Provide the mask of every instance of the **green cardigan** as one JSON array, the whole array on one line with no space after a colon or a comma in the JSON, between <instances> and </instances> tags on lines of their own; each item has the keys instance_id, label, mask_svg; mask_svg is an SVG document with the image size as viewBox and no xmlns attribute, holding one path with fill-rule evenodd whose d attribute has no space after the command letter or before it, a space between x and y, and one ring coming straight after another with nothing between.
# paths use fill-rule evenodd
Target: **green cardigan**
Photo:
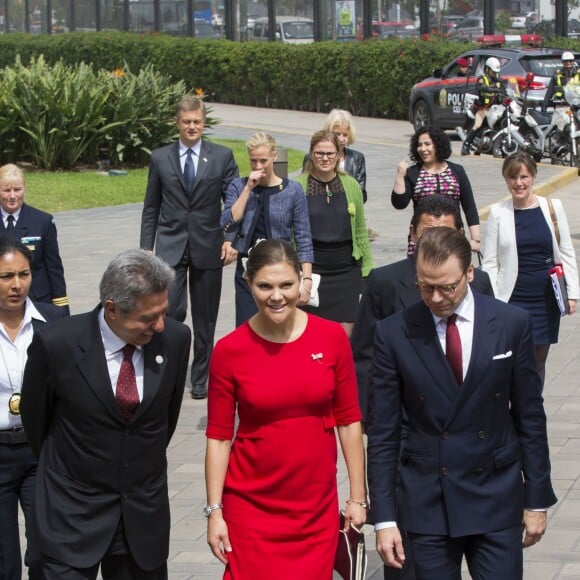
<instances>
[{"instance_id":1,"label":"green cardigan","mask_svg":"<svg viewBox=\"0 0 580 580\"><path fill-rule=\"evenodd\" d=\"M356 180L350 176L345 174L338 174L340 180L345 192L350 216L353 247L353 257L357 260L361 260L362 276L366 278L374 266L372 258L368 233L364 211L362 192L360 186ZM303 173L297 180L306 192L309 173Z\"/></svg>"}]
</instances>

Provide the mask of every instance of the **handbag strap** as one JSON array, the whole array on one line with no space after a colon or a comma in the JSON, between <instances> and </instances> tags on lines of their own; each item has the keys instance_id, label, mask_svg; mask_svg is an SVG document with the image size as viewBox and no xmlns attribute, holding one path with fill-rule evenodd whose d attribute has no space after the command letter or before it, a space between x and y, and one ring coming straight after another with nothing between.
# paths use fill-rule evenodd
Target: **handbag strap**
<instances>
[{"instance_id":1,"label":"handbag strap","mask_svg":"<svg viewBox=\"0 0 580 580\"><path fill-rule=\"evenodd\" d=\"M551 220L553 224L554 228L554 231L556 239L558 246L560 245L560 234L557 219L552 201L550 198L546 198L548 203Z\"/></svg>"}]
</instances>

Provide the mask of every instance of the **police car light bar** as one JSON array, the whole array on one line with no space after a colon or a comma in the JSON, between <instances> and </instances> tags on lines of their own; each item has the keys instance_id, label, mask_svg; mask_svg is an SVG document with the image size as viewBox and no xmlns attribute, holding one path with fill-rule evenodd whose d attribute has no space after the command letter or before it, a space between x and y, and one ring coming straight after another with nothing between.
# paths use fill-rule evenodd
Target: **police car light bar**
<instances>
[{"instance_id":1,"label":"police car light bar","mask_svg":"<svg viewBox=\"0 0 580 580\"><path fill-rule=\"evenodd\" d=\"M477 38L477 42L483 47L501 47L505 45L519 45L532 47L541 46L542 40L541 36L536 34L525 34L523 35L484 35Z\"/></svg>"}]
</instances>

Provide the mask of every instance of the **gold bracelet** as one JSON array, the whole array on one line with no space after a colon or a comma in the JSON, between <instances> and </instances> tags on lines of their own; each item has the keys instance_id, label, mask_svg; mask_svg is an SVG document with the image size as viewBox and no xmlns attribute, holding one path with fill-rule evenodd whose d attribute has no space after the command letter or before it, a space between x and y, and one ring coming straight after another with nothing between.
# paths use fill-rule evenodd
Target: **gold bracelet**
<instances>
[{"instance_id":1,"label":"gold bracelet","mask_svg":"<svg viewBox=\"0 0 580 580\"><path fill-rule=\"evenodd\" d=\"M351 499L349 498L346 502L347 505L349 505L353 503L358 505L364 508L364 509L368 509L368 505L366 501L362 501Z\"/></svg>"}]
</instances>

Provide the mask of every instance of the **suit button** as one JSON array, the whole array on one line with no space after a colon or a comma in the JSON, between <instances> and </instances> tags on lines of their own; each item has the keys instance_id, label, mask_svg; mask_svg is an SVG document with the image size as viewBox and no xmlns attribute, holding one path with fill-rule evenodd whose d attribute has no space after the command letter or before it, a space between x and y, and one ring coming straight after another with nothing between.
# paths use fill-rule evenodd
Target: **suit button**
<instances>
[{"instance_id":1,"label":"suit button","mask_svg":"<svg viewBox=\"0 0 580 580\"><path fill-rule=\"evenodd\" d=\"M443 476L447 476L448 472L448 468L446 467L442 467L441 470L441 475Z\"/></svg>"},{"instance_id":2,"label":"suit button","mask_svg":"<svg viewBox=\"0 0 580 580\"><path fill-rule=\"evenodd\" d=\"M445 431L441 435L442 439L448 439L449 435L449 433Z\"/></svg>"},{"instance_id":3,"label":"suit button","mask_svg":"<svg viewBox=\"0 0 580 580\"><path fill-rule=\"evenodd\" d=\"M485 468L483 467L479 467L476 469L476 473L479 474L483 473L485 470Z\"/></svg>"},{"instance_id":4,"label":"suit button","mask_svg":"<svg viewBox=\"0 0 580 580\"><path fill-rule=\"evenodd\" d=\"M123 464L123 468L126 469L129 467L128 461L127 463L126 460Z\"/></svg>"},{"instance_id":5,"label":"suit button","mask_svg":"<svg viewBox=\"0 0 580 580\"><path fill-rule=\"evenodd\" d=\"M485 432L483 431L479 431L478 434L478 438L480 439L484 439L485 437Z\"/></svg>"},{"instance_id":6,"label":"suit button","mask_svg":"<svg viewBox=\"0 0 580 580\"><path fill-rule=\"evenodd\" d=\"M502 393L499 392L495 394L495 399L498 400L502 398Z\"/></svg>"},{"instance_id":7,"label":"suit button","mask_svg":"<svg viewBox=\"0 0 580 580\"><path fill-rule=\"evenodd\" d=\"M422 396L417 396L417 400L420 405L424 404L424 397Z\"/></svg>"}]
</instances>

